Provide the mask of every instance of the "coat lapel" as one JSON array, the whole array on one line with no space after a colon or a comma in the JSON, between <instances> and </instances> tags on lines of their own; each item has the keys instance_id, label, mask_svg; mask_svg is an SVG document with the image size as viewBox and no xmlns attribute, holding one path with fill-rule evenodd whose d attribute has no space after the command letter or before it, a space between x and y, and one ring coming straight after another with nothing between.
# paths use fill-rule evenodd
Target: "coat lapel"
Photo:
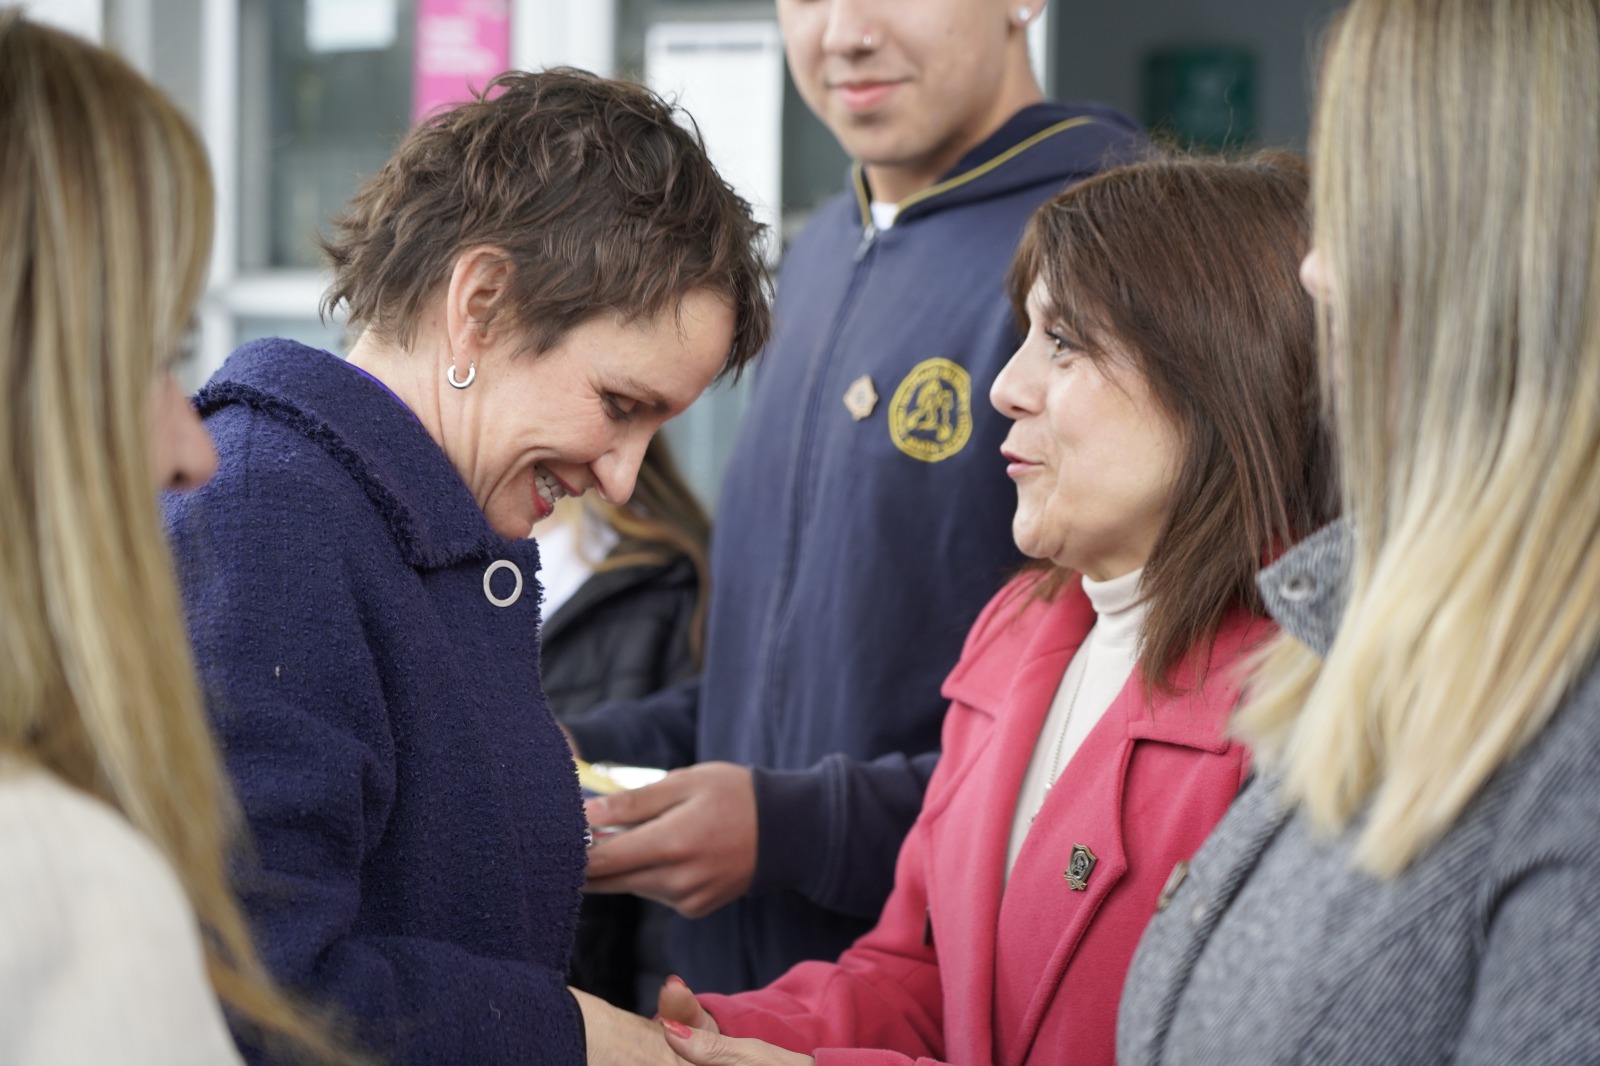
<instances>
[{"instance_id":1,"label":"coat lapel","mask_svg":"<svg viewBox=\"0 0 1600 1066\"><path fill-rule=\"evenodd\" d=\"M1267 847L1291 816L1272 781L1257 778L1247 785L1218 828L1192 860L1187 876L1174 890L1145 933L1127 980L1129 986L1141 984L1141 994L1133 999L1149 1015L1119 1018L1119 1032L1140 1034L1146 1039L1138 1048L1120 1048L1131 1064L1160 1062L1164 1052L1164 1044L1178 1004L1179 991L1186 987L1204 944Z\"/></svg>"},{"instance_id":2,"label":"coat lapel","mask_svg":"<svg viewBox=\"0 0 1600 1066\"><path fill-rule=\"evenodd\" d=\"M1180 695L1148 697L1137 669L1062 772L1045 803L1013 871L1006 901L1002 901L997 939L1005 956L996 959L996 1024L998 1060L1009 1065L1026 1060L1045 1017L1060 994L1065 973L1101 905L1122 880L1128 869L1124 818L1126 774L1140 742L1172 744L1220 754L1230 747L1224 724L1239 695L1238 678L1226 670L1204 671L1213 662L1235 662L1241 649L1259 640L1264 625L1241 614L1224 623L1209 654L1189 656L1174 673ZM1082 847L1093 853L1094 867L1078 888L1069 880L1075 851ZM1016 737L1026 760L1033 744ZM1204 674L1204 686L1187 687Z\"/></svg>"},{"instance_id":3,"label":"coat lapel","mask_svg":"<svg viewBox=\"0 0 1600 1066\"><path fill-rule=\"evenodd\" d=\"M1023 1061L1054 998L1066 969L1099 906L1123 878L1127 868L1121 812L1121 783L1131 747L1128 732L1130 710L1142 700L1142 686L1135 676L1113 702L1065 767L1041 809L1015 866L1000 909L995 1004L997 1061L1007 1064ZM1073 870L1074 853L1082 848L1093 857L1093 867L1074 884L1067 876ZM1031 740L1016 739L1024 756L1031 756L1038 730ZM1100 767L1116 765L1116 773L1105 773Z\"/></svg>"},{"instance_id":4,"label":"coat lapel","mask_svg":"<svg viewBox=\"0 0 1600 1066\"><path fill-rule=\"evenodd\" d=\"M963 966L944 970L945 1003L966 1004L986 1014L996 999L996 947L1004 885L1004 869L1016 799L1043 722L1064 670L1094 622L1094 614L1081 593L1070 589L1048 606L1019 657L1007 660L1004 672L983 676L952 674L944 695L997 718L981 751L961 772L980 784L954 782L945 794L971 797L976 791L997 797L993 802L955 804L939 814L937 872L929 878L930 912L939 917L960 915L960 922L947 921L934 930L941 958L963 960ZM987 1030L994 1018L972 1019L977 1026Z\"/></svg>"}]
</instances>

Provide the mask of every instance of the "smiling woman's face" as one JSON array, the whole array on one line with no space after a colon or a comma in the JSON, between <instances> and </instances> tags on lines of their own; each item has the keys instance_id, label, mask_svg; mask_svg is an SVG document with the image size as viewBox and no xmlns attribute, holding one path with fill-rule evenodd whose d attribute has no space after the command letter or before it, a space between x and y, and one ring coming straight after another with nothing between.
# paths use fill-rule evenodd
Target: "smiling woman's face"
<instances>
[{"instance_id":1,"label":"smiling woman's face","mask_svg":"<svg viewBox=\"0 0 1600 1066\"><path fill-rule=\"evenodd\" d=\"M734 316L725 299L706 290L694 290L675 308L649 319L624 324L608 318L590 320L570 330L558 344L542 354L523 353L509 336L479 358L474 384L459 393L462 413L446 431L443 447L495 530L506 537L527 537L534 523L549 515L556 499L594 489L606 501L619 504L629 499L648 441L666 420L688 408L720 371L732 344Z\"/></svg>"},{"instance_id":2,"label":"smiling woman's face","mask_svg":"<svg viewBox=\"0 0 1600 1066\"><path fill-rule=\"evenodd\" d=\"M1037 282L1027 298L1029 333L991 388L991 403L1014 423L1001 450L1018 493L1012 533L1020 550L1031 558L1047 559L1098 581L1120 576L1145 566L1165 520L1182 454L1181 433L1153 397L1143 376L1122 359L1088 356L1078 341L1045 314L1045 291Z\"/></svg>"}]
</instances>

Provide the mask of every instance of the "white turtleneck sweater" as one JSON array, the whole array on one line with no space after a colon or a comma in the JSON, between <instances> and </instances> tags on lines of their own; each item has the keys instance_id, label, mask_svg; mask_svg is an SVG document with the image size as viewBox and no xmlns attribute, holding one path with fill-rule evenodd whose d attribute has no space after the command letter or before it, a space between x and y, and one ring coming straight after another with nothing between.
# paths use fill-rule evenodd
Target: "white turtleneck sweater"
<instances>
[{"instance_id":1,"label":"white turtleneck sweater","mask_svg":"<svg viewBox=\"0 0 1600 1066\"><path fill-rule=\"evenodd\" d=\"M1019 795L1011 831L1006 866L1007 878L1016 862L1030 828L1052 785L1068 775L1072 757L1125 685L1137 661L1140 634L1148 609L1138 598L1142 569L1100 583L1084 577L1081 584L1096 614L1096 622L1066 668L1038 738Z\"/></svg>"}]
</instances>

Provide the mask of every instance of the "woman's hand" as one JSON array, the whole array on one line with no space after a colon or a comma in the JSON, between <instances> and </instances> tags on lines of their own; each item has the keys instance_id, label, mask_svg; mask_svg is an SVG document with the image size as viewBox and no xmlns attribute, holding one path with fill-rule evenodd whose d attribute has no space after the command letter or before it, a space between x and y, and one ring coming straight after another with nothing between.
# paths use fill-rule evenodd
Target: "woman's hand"
<instances>
[{"instance_id":1,"label":"woman's hand","mask_svg":"<svg viewBox=\"0 0 1600 1066\"><path fill-rule=\"evenodd\" d=\"M707 1029L694 1029L664 1016L660 1022L668 1045L682 1060L697 1066L814 1066L815 1060L811 1057L786 1050L756 1039L727 1037Z\"/></svg>"},{"instance_id":2,"label":"woman's hand","mask_svg":"<svg viewBox=\"0 0 1600 1066\"><path fill-rule=\"evenodd\" d=\"M636 1064L666 1066L682 1066L681 1061L664 1040L661 1027L639 1016L621 1010L583 991L570 989L582 1012L587 1050L587 1060L590 1066L632 1066Z\"/></svg>"},{"instance_id":3,"label":"woman's hand","mask_svg":"<svg viewBox=\"0 0 1600 1066\"><path fill-rule=\"evenodd\" d=\"M658 994L658 1014L660 1018L670 1020L694 1029L700 1029L716 1034L720 1034L720 1029L714 1018L704 1008L684 981L676 975L670 975Z\"/></svg>"}]
</instances>

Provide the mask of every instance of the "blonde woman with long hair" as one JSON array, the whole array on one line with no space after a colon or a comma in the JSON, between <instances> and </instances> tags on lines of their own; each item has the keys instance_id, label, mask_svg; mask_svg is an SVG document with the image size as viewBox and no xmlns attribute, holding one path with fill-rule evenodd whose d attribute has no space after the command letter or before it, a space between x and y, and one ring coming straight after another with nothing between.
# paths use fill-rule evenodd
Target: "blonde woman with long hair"
<instances>
[{"instance_id":1,"label":"blonde woman with long hair","mask_svg":"<svg viewBox=\"0 0 1600 1066\"><path fill-rule=\"evenodd\" d=\"M1260 776L1192 862L1176 871L1128 979L1119 1026L1120 1062L1142 1064L1335 1062L1570 1063L1600 1061L1600 553L1600 122L1600 4L1593 0L1355 0L1329 35L1314 140L1314 249L1301 274L1319 302L1326 385L1340 443L1347 520L1300 546L1263 577L1263 590L1285 632L1265 662L1236 729L1256 747Z\"/></svg>"},{"instance_id":2,"label":"blonde woman with long hair","mask_svg":"<svg viewBox=\"0 0 1600 1066\"><path fill-rule=\"evenodd\" d=\"M226 854L236 822L196 686L156 498L157 489L186 490L207 480L217 461L210 440L174 379L171 368L203 282L211 237L212 191L203 146L176 109L127 65L103 50L9 13L0 13L0 354L6 408L0 438L0 880L0 1061L7 1063L237 1063L221 1005L243 1030L295 1057L338 1058L333 1042L267 979L227 883Z\"/></svg>"}]
</instances>

